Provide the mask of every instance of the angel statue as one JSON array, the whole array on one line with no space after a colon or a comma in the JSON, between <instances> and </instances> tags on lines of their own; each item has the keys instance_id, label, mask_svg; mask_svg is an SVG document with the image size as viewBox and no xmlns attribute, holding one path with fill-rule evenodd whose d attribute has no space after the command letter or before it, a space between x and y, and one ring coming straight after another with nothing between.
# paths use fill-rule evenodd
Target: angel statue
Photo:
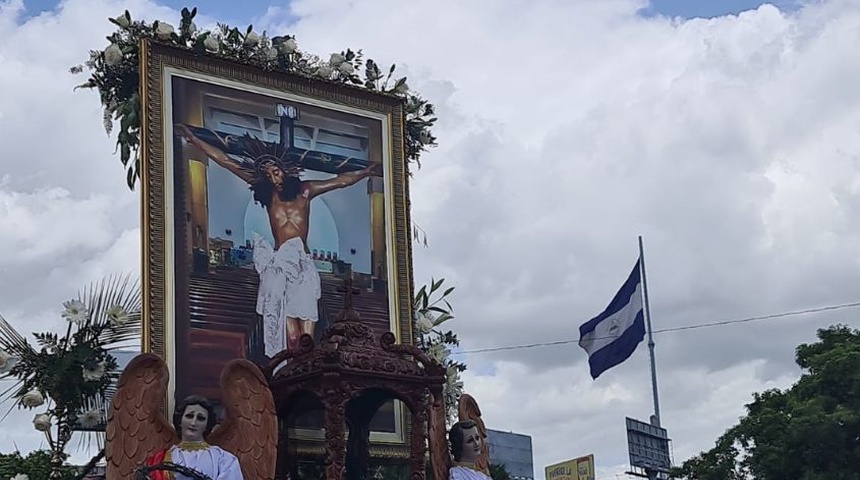
<instances>
[{"instance_id":1,"label":"angel statue","mask_svg":"<svg viewBox=\"0 0 860 480\"><path fill-rule=\"evenodd\" d=\"M272 394L263 375L253 363L241 359L233 360L226 365L221 376L222 400L225 412L224 420L216 428L217 418L213 404L205 397L192 395L177 405L171 423L163 416L161 407L167 397L168 369L164 361L155 354L141 354L133 359L121 374L107 419L105 452L107 480L130 480L142 474L152 480L272 480L274 476L277 447L277 421Z\"/></svg>"},{"instance_id":2,"label":"angel statue","mask_svg":"<svg viewBox=\"0 0 860 480\"><path fill-rule=\"evenodd\" d=\"M434 402L434 410L431 414L430 425L430 454L435 478L446 480L491 480L489 469L489 450L486 441L486 429L481 416L481 412L475 399L467 394L461 394L458 403L458 411L459 421L452 426L448 433L447 446L444 437L444 429L440 431L440 427L445 427L442 412L444 408L440 402Z\"/></svg>"}]
</instances>

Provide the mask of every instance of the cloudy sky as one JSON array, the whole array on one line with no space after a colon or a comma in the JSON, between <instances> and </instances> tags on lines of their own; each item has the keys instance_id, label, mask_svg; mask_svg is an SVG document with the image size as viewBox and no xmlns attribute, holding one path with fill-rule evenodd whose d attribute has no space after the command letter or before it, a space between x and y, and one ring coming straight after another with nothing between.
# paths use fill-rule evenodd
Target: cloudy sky
<instances>
[{"instance_id":1,"label":"cloudy sky","mask_svg":"<svg viewBox=\"0 0 860 480\"><path fill-rule=\"evenodd\" d=\"M415 247L415 279L421 283L444 276L455 287L453 327L463 340L466 390L479 400L488 427L532 435L536 478L543 478L543 465L595 453L599 478L622 478L627 462L624 416L647 419L652 410L647 350L643 343L629 361L591 381L585 353L575 344L471 354L475 350L578 338L578 326L604 309L637 258L637 235L644 236L654 328L667 329L859 301L860 225L860 90L855 85L860 72L860 3L853 0L759 2L751 0L419 0L296 0L290 3L247 0L241 9L228 1L207 2L198 24L211 27L216 20L297 35L301 49L324 56L349 47L360 48L382 64L395 63L410 76L410 85L437 104L439 147L426 154L412 184L414 220L429 234L429 247ZM124 172L103 129L97 93L71 90L84 79L68 74L68 67L85 60L88 50L104 48L111 26L105 19L129 8L135 16L178 23L180 2L98 0L38 1L0 1L0 145L0 313L23 331L61 327L60 304L80 287L109 273L139 270L139 199L125 187ZM661 333L655 336L664 426L669 429L677 464L705 448L738 419L754 391L791 385L801 374L793 362L794 346L814 339L816 328L840 322L856 325L857 310L847 309L728 326ZM41 447L28 412L11 414L0 426L0 452Z\"/></svg>"}]
</instances>

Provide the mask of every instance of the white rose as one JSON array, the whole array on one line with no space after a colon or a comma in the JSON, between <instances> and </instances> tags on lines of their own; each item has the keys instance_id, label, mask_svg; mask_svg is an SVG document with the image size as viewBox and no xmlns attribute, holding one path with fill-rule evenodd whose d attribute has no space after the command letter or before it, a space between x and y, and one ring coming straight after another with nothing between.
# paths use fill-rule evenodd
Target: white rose
<instances>
[{"instance_id":1,"label":"white rose","mask_svg":"<svg viewBox=\"0 0 860 480\"><path fill-rule=\"evenodd\" d=\"M443 363L450 353L447 347L444 344L438 343L431 346L428 352L428 355L439 363Z\"/></svg>"},{"instance_id":2,"label":"white rose","mask_svg":"<svg viewBox=\"0 0 860 480\"><path fill-rule=\"evenodd\" d=\"M348 62L344 62L339 65L338 70L342 73L346 74L350 74L354 73L354 68L352 64Z\"/></svg>"},{"instance_id":3,"label":"white rose","mask_svg":"<svg viewBox=\"0 0 860 480\"><path fill-rule=\"evenodd\" d=\"M346 61L345 57L343 55L335 53L331 55L329 62L330 65L334 67L338 67L338 66Z\"/></svg>"},{"instance_id":4,"label":"white rose","mask_svg":"<svg viewBox=\"0 0 860 480\"><path fill-rule=\"evenodd\" d=\"M397 88L395 88L394 92L400 94L404 94L408 92L409 88L406 82L401 83Z\"/></svg>"},{"instance_id":5,"label":"white rose","mask_svg":"<svg viewBox=\"0 0 860 480\"><path fill-rule=\"evenodd\" d=\"M278 55L278 53L277 49L271 47L266 49L265 55L267 60L273 60L277 59Z\"/></svg>"},{"instance_id":6,"label":"white rose","mask_svg":"<svg viewBox=\"0 0 860 480\"><path fill-rule=\"evenodd\" d=\"M206 50L212 52L218 52L220 45L218 40L214 35L210 35L206 37L203 43Z\"/></svg>"},{"instance_id":7,"label":"white rose","mask_svg":"<svg viewBox=\"0 0 860 480\"><path fill-rule=\"evenodd\" d=\"M332 68L327 65L323 65L318 68L317 73L320 77L326 78L330 78L333 72Z\"/></svg>"},{"instance_id":8,"label":"white rose","mask_svg":"<svg viewBox=\"0 0 860 480\"><path fill-rule=\"evenodd\" d=\"M434 322L432 318L428 315L424 313L418 313L415 320L416 326L420 333L427 333L431 331L434 326Z\"/></svg>"},{"instance_id":9,"label":"white rose","mask_svg":"<svg viewBox=\"0 0 860 480\"><path fill-rule=\"evenodd\" d=\"M121 15L115 18L116 23L121 27L123 28L127 28L130 24L128 17L124 14Z\"/></svg>"},{"instance_id":10,"label":"white rose","mask_svg":"<svg viewBox=\"0 0 860 480\"><path fill-rule=\"evenodd\" d=\"M167 40L171 38L174 33L174 27L168 23L163 22L159 22L155 32L157 37L162 40Z\"/></svg>"},{"instance_id":11,"label":"white rose","mask_svg":"<svg viewBox=\"0 0 860 480\"><path fill-rule=\"evenodd\" d=\"M431 141L431 136L428 130L422 130L419 134L419 142L422 144L426 145L430 143Z\"/></svg>"},{"instance_id":12,"label":"white rose","mask_svg":"<svg viewBox=\"0 0 860 480\"><path fill-rule=\"evenodd\" d=\"M123 56L121 49L117 45L113 43L105 49L104 54L104 60L106 65L113 66L120 64L122 62Z\"/></svg>"},{"instance_id":13,"label":"white rose","mask_svg":"<svg viewBox=\"0 0 860 480\"><path fill-rule=\"evenodd\" d=\"M10 480L29 480L29 478L27 474L20 473L10 478Z\"/></svg>"},{"instance_id":14,"label":"white rose","mask_svg":"<svg viewBox=\"0 0 860 480\"><path fill-rule=\"evenodd\" d=\"M45 413L41 413L36 415L33 420L33 424L35 429L42 432L47 432L51 427L51 418L49 414Z\"/></svg>"},{"instance_id":15,"label":"white rose","mask_svg":"<svg viewBox=\"0 0 860 480\"><path fill-rule=\"evenodd\" d=\"M40 391L34 389L24 394L21 399L21 403L26 407L33 408L40 406L44 403L44 398Z\"/></svg>"},{"instance_id":16,"label":"white rose","mask_svg":"<svg viewBox=\"0 0 860 480\"><path fill-rule=\"evenodd\" d=\"M253 47L259 44L260 40L260 37L256 33L252 31L252 32L248 33L244 41L244 45L248 47Z\"/></svg>"},{"instance_id":17,"label":"white rose","mask_svg":"<svg viewBox=\"0 0 860 480\"><path fill-rule=\"evenodd\" d=\"M294 53L297 49L297 43L294 39L290 38L283 42L280 47L283 53L287 54Z\"/></svg>"}]
</instances>

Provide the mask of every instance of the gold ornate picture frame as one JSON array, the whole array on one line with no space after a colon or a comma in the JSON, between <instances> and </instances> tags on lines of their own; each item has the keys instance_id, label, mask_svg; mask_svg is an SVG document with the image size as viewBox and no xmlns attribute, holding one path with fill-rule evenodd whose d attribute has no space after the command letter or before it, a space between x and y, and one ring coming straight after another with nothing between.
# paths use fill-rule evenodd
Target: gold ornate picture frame
<instances>
[{"instance_id":1,"label":"gold ornate picture frame","mask_svg":"<svg viewBox=\"0 0 860 480\"><path fill-rule=\"evenodd\" d=\"M411 343L412 279L407 169L404 148L404 111L400 98L302 76L273 72L144 40L140 49L143 288L143 323L142 350L163 356L171 371L167 408L188 394L199 393L218 400L220 367L232 358L243 357L263 364L279 346L290 344L288 329L275 330L278 314L297 319L300 328L311 328L317 339L344 303L338 285L348 276L360 293L353 299L356 310L377 332L392 331L401 343ZM403 407L392 404L389 418L381 418L371 437L376 443L402 443L406 437ZM296 186L295 197L284 196L286 178ZM315 309L316 322L297 312ZM311 426L298 434L318 439ZM293 298L305 299L296 307Z\"/></svg>"}]
</instances>

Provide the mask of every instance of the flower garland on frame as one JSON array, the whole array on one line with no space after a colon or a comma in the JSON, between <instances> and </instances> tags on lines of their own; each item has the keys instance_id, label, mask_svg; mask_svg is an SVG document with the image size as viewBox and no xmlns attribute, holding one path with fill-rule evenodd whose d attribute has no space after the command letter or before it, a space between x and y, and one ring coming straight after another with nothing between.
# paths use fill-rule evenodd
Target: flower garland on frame
<instances>
[{"instance_id":1,"label":"flower garland on frame","mask_svg":"<svg viewBox=\"0 0 860 480\"><path fill-rule=\"evenodd\" d=\"M466 364L452 359L452 348L459 347L459 340L453 330L443 331L440 327L443 323L454 318L453 309L447 298L454 291L455 287L449 287L442 290L445 278L437 280L432 279L429 285L423 286L415 295L413 306L413 335L417 346L446 369L446 382L443 389L443 394L446 413L446 419L449 426L456 422L458 411L458 400L463 391L463 383L459 375L467 369Z\"/></svg>"},{"instance_id":2,"label":"flower garland on frame","mask_svg":"<svg viewBox=\"0 0 860 480\"><path fill-rule=\"evenodd\" d=\"M119 28L107 38L109 45L103 50L91 51L89 60L70 69L73 74L82 73L85 69L90 71L90 78L77 88L98 89L103 109L103 124L107 133L111 134L118 120L117 146L122 164L127 168L127 185L132 190L140 176L140 156L139 41L144 38L188 49L200 55L209 55L261 68L267 71L285 72L396 96L403 99L405 111L405 147L407 160L420 166L420 155L429 147L437 145L431 129L436 120L434 106L417 93L410 90L405 77L394 79L395 65L391 65L385 74L376 62L369 58L365 60L362 51L347 50L331 54L327 61L299 49L296 38L290 35L270 37L265 32L257 34L250 25L245 31L220 23L215 30L199 31L193 20L198 10L182 8L178 30L170 23L159 21L149 22L133 20L129 11L109 20Z\"/></svg>"}]
</instances>

